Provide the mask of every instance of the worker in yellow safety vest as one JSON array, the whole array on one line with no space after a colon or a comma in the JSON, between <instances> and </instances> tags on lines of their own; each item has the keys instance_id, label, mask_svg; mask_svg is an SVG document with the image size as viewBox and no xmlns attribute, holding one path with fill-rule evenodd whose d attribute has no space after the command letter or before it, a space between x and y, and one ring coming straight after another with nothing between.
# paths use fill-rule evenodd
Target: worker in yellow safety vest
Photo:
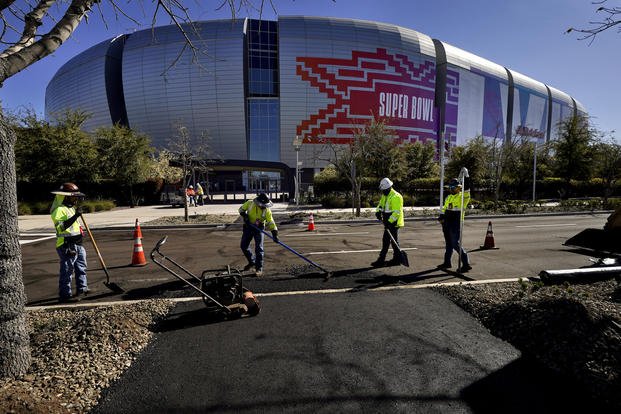
<instances>
[{"instance_id":1,"label":"worker in yellow safety vest","mask_svg":"<svg viewBox=\"0 0 621 414\"><path fill-rule=\"evenodd\" d=\"M382 240L382 247L378 259L370 264L375 267L391 266L400 264L400 256L398 242L398 234L399 228L404 227L403 199L402 195L393 188L393 182L388 178L383 178L380 182L379 188L382 193L380 200L376 209L376 218L382 222L384 226L384 230ZM393 252L393 256L391 260L387 262L385 260L388 250L390 244L392 244ZM388 232L393 236L392 240Z\"/></svg>"},{"instance_id":2,"label":"worker in yellow safety vest","mask_svg":"<svg viewBox=\"0 0 621 414\"><path fill-rule=\"evenodd\" d=\"M244 222L240 247L248 262L244 269L245 272L255 266L255 275L259 277L263 275L264 246L263 248L264 235L262 230L266 229L271 231L272 238L277 244L279 241L277 227L272 215L270 208L273 204L269 199L266 194L261 193L255 199L246 201L238 210ZM253 238L255 243L255 253L254 258L249 247Z\"/></svg>"},{"instance_id":3,"label":"worker in yellow safety vest","mask_svg":"<svg viewBox=\"0 0 621 414\"><path fill-rule=\"evenodd\" d=\"M448 184L448 189L450 193L446 198L438 220L441 223L445 241L445 249L444 262L436 267L439 269L448 269L452 267L451 258L454 249L460 254L461 266L457 271L459 273L464 273L472 269L470 264L468 255L461 245L461 226L464 219L466 209L471 199L469 179L467 172L464 167L465 172L463 196L461 182L457 179L450 180Z\"/></svg>"},{"instance_id":4,"label":"worker in yellow safety vest","mask_svg":"<svg viewBox=\"0 0 621 414\"><path fill-rule=\"evenodd\" d=\"M82 245L83 235L82 228L77 220L82 214L80 208L76 206L79 199L85 196L74 183L69 182L62 184L59 190L51 192L56 195L51 208L51 216L56 232L56 250L60 259L59 282L59 302L73 302L77 301L88 292L87 277L86 273L87 267L86 251ZM72 277L75 272L76 295L72 297Z\"/></svg>"}]
</instances>

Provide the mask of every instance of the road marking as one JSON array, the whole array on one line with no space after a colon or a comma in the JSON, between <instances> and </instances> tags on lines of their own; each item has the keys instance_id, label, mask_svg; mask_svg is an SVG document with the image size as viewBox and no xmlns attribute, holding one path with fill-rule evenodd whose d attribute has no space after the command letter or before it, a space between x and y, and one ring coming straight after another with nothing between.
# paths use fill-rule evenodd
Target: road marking
<instances>
[{"instance_id":1,"label":"road marking","mask_svg":"<svg viewBox=\"0 0 621 414\"><path fill-rule=\"evenodd\" d=\"M318 233L308 232L310 233L298 234L288 234L286 233L282 235L286 237L286 238L297 237L319 236L327 236L348 235L356 235L369 234L369 232L353 232L331 233Z\"/></svg>"},{"instance_id":2,"label":"road marking","mask_svg":"<svg viewBox=\"0 0 621 414\"><path fill-rule=\"evenodd\" d=\"M494 279L470 281L443 282L414 285L404 285L386 286L371 288L347 288L282 292L260 293L253 293L257 297L296 296L302 295L325 294L352 293L367 291L370 292L378 292L409 289L421 289L441 286L472 285L480 284L497 283L517 282L521 280L529 280L526 278L506 278L502 279ZM114 301L91 303L61 304L46 306L26 306L26 311L33 311L60 308L91 308L116 305L129 305L154 300L155 299L144 299L121 301ZM171 301L175 303L198 301L202 301L203 297L191 297L187 298L176 298L156 299Z\"/></svg>"},{"instance_id":3,"label":"road marking","mask_svg":"<svg viewBox=\"0 0 621 414\"><path fill-rule=\"evenodd\" d=\"M54 235L50 236L35 239L29 240L19 240L19 244L22 245L29 244L45 240L51 239L57 237Z\"/></svg>"},{"instance_id":4,"label":"road marking","mask_svg":"<svg viewBox=\"0 0 621 414\"><path fill-rule=\"evenodd\" d=\"M147 282L164 281L169 280L173 281L175 279L171 279L170 277L161 277L163 278L159 278L139 279L131 279L126 281L129 282L134 282L132 283L141 282Z\"/></svg>"},{"instance_id":5,"label":"road marking","mask_svg":"<svg viewBox=\"0 0 621 414\"><path fill-rule=\"evenodd\" d=\"M314 252L306 253L306 255L315 255L336 254L361 253L378 252L381 250L379 249L371 249L369 250L344 250L336 251L318 252ZM417 250L416 246L410 248L401 248L402 251L411 250Z\"/></svg>"},{"instance_id":6,"label":"road marking","mask_svg":"<svg viewBox=\"0 0 621 414\"><path fill-rule=\"evenodd\" d=\"M576 226L576 224L550 224L546 225L519 225L514 227L521 228L527 228L546 227L559 227Z\"/></svg>"}]
</instances>

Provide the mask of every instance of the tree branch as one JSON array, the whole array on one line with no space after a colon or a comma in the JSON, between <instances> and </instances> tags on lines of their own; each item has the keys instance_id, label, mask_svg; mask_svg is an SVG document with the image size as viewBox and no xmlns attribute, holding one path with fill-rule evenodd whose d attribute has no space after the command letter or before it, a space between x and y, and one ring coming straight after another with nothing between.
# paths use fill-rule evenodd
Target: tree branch
<instances>
[{"instance_id":1,"label":"tree branch","mask_svg":"<svg viewBox=\"0 0 621 414\"><path fill-rule=\"evenodd\" d=\"M73 0L65 13L58 23L46 34L36 41L16 52L8 56L0 58L0 84L8 78L24 69L33 63L52 53L70 37L86 14L91 10L92 5L99 0Z\"/></svg>"},{"instance_id":2,"label":"tree branch","mask_svg":"<svg viewBox=\"0 0 621 414\"><path fill-rule=\"evenodd\" d=\"M35 8L24 16L24 29L21 38L11 46L0 53L0 58L4 58L34 43L36 34L39 26L43 25L43 18L49 9L57 0L49 0L47 1L40 1Z\"/></svg>"}]
</instances>

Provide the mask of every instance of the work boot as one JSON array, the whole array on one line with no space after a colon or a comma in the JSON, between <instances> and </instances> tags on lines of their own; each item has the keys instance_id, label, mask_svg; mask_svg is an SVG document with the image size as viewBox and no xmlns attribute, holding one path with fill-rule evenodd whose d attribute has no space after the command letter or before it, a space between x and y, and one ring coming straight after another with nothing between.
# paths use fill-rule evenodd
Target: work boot
<instances>
[{"instance_id":1,"label":"work boot","mask_svg":"<svg viewBox=\"0 0 621 414\"><path fill-rule=\"evenodd\" d=\"M451 264L452 263L443 263L435 267L438 269L442 269L440 270L446 269L450 269L452 267Z\"/></svg>"},{"instance_id":2,"label":"work boot","mask_svg":"<svg viewBox=\"0 0 621 414\"><path fill-rule=\"evenodd\" d=\"M256 277L261 277L263 274L263 269L261 268L257 268L255 273Z\"/></svg>"},{"instance_id":3,"label":"work boot","mask_svg":"<svg viewBox=\"0 0 621 414\"><path fill-rule=\"evenodd\" d=\"M377 260L371 263L371 266L374 267L384 267L385 265L385 260L380 258L377 259Z\"/></svg>"},{"instance_id":4,"label":"work boot","mask_svg":"<svg viewBox=\"0 0 621 414\"><path fill-rule=\"evenodd\" d=\"M456 271L459 273L465 273L472 269L472 267L468 264L464 264Z\"/></svg>"},{"instance_id":5,"label":"work boot","mask_svg":"<svg viewBox=\"0 0 621 414\"><path fill-rule=\"evenodd\" d=\"M254 267L256 265L252 262L249 262L248 264L244 266L243 271L247 271Z\"/></svg>"}]
</instances>

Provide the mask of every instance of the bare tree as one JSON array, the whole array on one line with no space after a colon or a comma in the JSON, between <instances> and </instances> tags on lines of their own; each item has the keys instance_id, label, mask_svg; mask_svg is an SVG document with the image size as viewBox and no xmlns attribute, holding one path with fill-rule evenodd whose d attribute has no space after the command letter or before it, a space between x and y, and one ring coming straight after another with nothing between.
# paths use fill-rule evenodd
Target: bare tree
<instances>
[{"instance_id":1,"label":"bare tree","mask_svg":"<svg viewBox=\"0 0 621 414\"><path fill-rule=\"evenodd\" d=\"M566 33L576 32L581 33L579 40L585 40L589 39L589 44L593 42L597 34L607 30L620 24L621 24L621 7L617 6L610 7L606 6L607 0L602 0L598 1L593 1L592 4L599 7L595 10L601 17L601 19L589 22L591 27L587 28L577 28L571 27L567 29ZM621 28L617 30L621 33Z\"/></svg>"},{"instance_id":2,"label":"bare tree","mask_svg":"<svg viewBox=\"0 0 621 414\"><path fill-rule=\"evenodd\" d=\"M370 123L355 131L353 140L347 144L336 144L330 141L324 143L326 150L321 152L329 154L329 158L323 160L331 163L340 175L348 180L352 187L352 206L355 210L355 215L360 217L362 179L372 177L384 177L391 176L395 181L400 179L404 172L404 168L398 168L402 161L402 157L397 144L392 138L395 134L386 126L384 122L373 119Z\"/></svg>"},{"instance_id":3,"label":"bare tree","mask_svg":"<svg viewBox=\"0 0 621 414\"><path fill-rule=\"evenodd\" d=\"M182 122L178 122L175 126L176 132L169 142L167 149L172 156L172 160L178 164L182 171L182 184L184 191L192 183L196 183L196 171L207 171L209 166L222 161L221 157L212 150L210 143L210 138L207 131L202 131L198 137L194 137L191 132ZM188 204L188 200L185 196L184 209L185 222L189 221Z\"/></svg>"},{"instance_id":4,"label":"bare tree","mask_svg":"<svg viewBox=\"0 0 621 414\"><path fill-rule=\"evenodd\" d=\"M19 239L14 148L15 134L0 109L0 172L2 176L0 183L0 275L0 377L17 376L25 373L30 364L29 342L24 313L25 299L23 281L21 275L21 259ZM101 19L104 15L101 9L104 5L111 7L117 18L126 18L138 25L138 21L127 14L116 0L74 0L70 1L50 0L29 1L0 0L0 41L7 46L0 54L0 86L7 79L57 50L74 32L81 22L91 14L95 5ZM200 8L200 2L188 2L180 0L157 0L152 3L154 7L151 24L155 25L159 16L165 17L179 28L185 36L187 43L194 53L198 53L186 32L192 28L189 5ZM220 7L229 7L234 16L242 7L263 9L264 0L222 0Z\"/></svg>"}]
</instances>

